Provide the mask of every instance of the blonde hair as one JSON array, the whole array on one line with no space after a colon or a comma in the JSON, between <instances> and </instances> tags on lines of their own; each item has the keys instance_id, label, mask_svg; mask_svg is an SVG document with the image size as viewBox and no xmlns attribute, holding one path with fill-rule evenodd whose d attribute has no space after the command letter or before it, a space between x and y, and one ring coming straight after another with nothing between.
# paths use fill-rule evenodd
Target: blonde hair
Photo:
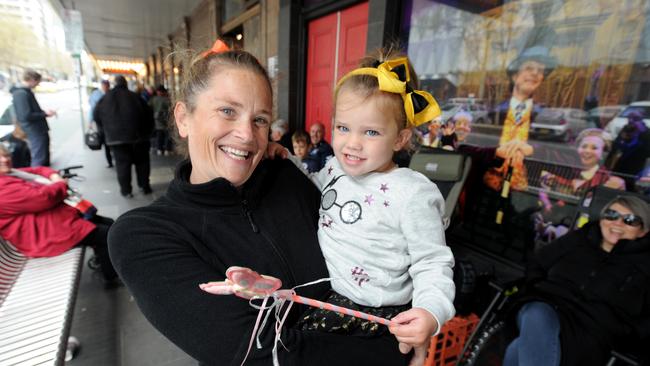
<instances>
[{"instance_id":1,"label":"blonde hair","mask_svg":"<svg viewBox=\"0 0 650 366\"><path fill-rule=\"evenodd\" d=\"M363 74L350 76L339 85L335 91L333 99L333 105L335 110L339 95L345 90L353 92L364 99L365 101L372 97L378 97L379 104L383 111L391 114L394 118L400 131L404 129L409 125L404 107L404 102L401 94L380 91L377 77ZM391 44L384 48L379 49L364 57L360 62L358 68L375 68L380 64L386 61L405 56L399 49L397 45ZM409 86L413 89L419 89L419 83L417 75L409 61L408 66L410 77Z\"/></svg>"},{"instance_id":2,"label":"blonde hair","mask_svg":"<svg viewBox=\"0 0 650 366\"><path fill-rule=\"evenodd\" d=\"M613 140L611 135L607 132L601 129L597 128L589 128L580 132L576 139L576 146L580 146L583 139L591 136L600 138L604 143L604 149L603 147L604 152L608 152L611 148L611 145Z\"/></svg>"},{"instance_id":3,"label":"blonde hair","mask_svg":"<svg viewBox=\"0 0 650 366\"><path fill-rule=\"evenodd\" d=\"M197 96L208 88L214 74L221 70L231 68L237 68L247 70L262 77L265 81L270 95L272 95L272 84L267 72L255 57L251 54L242 50L232 50L224 52L204 54L204 53L195 53L188 62L189 66L183 69L183 78L179 91L175 96L172 106L182 101L187 107L189 112L193 113L196 108L196 104ZM187 140L180 138L177 133L174 133L177 150L186 157L188 157ZM175 125L170 121L176 132ZM181 50L180 54L184 54Z\"/></svg>"}]
</instances>

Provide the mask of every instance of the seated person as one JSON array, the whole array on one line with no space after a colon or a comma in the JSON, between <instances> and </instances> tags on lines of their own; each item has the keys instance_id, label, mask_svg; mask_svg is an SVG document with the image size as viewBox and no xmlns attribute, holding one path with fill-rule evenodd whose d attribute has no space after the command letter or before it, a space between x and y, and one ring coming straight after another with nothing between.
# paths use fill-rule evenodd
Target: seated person
<instances>
[{"instance_id":1,"label":"seated person","mask_svg":"<svg viewBox=\"0 0 650 366\"><path fill-rule=\"evenodd\" d=\"M625 182L620 178L612 175L605 167L601 165L604 154L610 150L611 144L611 138L608 133L600 129L594 128L582 130L576 140L576 145L581 164L580 170L576 172L575 177L568 178L557 176L542 170L542 184L556 191L580 197L589 189L596 186L603 185L611 188L625 190Z\"/></svg>"},{"instance_id":2,"label":"seated person","mask_svg":"<svg viewBox=\"0 0 650 366\"><path fill-rule=\"evenodd\" d=\"M117 276L108 256L107 245L107 234L113 220L97 216L89 221L83 219L78 211L64 202L68 194L67 182L54 170L47 167L38 167L13 169L11 156L7 148L0 142L0 236L15 246L18 251L29 257L49 257L56 256L76 246L84 245L93 247L103 274L106 287L112 287L118 283ZM30 174L37 180L27 180L23 177Z\"/></svg>"},{"instance_id":3,"label":"seated person","mask_svg":"<svg viewBox=\"0 0 650 366\"><path fill-rule=\"evenodd\" d=\"M294 155L300 160L304 169L310 173L314 173L319 171L319 162L315 159L310 156L309 151L311 147L309 143L310 137L304 130L298 130L292 135L291 139L293 146Z\"/></svg>"},{"instance_id":4,"label":"seated person","mask_svg":"<svg viewBox=\"0 0 650 366\"><path fill-rule=\"evenodd\" d=\"M311 157L317 161L319 165L318 170L322 169L327 161L331 158L334 154L333 150L331 146L328 142L324 140L324 132L325 130L323 124L318 121L311 126L310 131L311 148L309 153Z\"/></svg>"},{"instance_id":5,"label":"seated person","mask_svg":"<svg viewBox=\"0 0 650 366\"><path fill-rule=\"evenodd\" d=\"M529 265L523 298L517 303L519 336L508 346L504 359L505 366L530 364L549 365L604 365L612 348L640 349L641 344L647 345L650 339L650 236L646 235L650 227L650 205L637 197L619 196L605 205L598 222L589 223L577 230L569 233L541 249Z\"/></svg>"}]
</instances>

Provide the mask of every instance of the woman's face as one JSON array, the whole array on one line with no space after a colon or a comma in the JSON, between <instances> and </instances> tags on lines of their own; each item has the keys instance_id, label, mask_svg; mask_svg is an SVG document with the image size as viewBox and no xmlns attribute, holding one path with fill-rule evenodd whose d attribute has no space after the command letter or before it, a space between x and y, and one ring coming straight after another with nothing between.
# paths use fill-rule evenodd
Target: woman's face
<instances>
[{"instance_id":1,"label":"woman's face","mask_svg":"<svg viewBox=\"0 0 650 366\"><path fill-rule=\"evenodd\" d=\"M240 186L246 182L264 156L268 143L269 125L272 115L272 95L265 78L251 71L241 68L223 66L210 79L209 87L195 97L195 110L190 112L187 105L181 102L177 103L174 112L180 136L188 139L189 153L192 164L191 183L196 184L204 183L217 178L224 178L235 186Z\"/></svg>"},{"instance_id":2,"label":"woman's face","mask_svg":"<svg viewBox=\"0 0 650 366\"><path fill-rule=\"evenodd\" d=\"M2 151L0 151L0 174L6 174L10 172L12 168L12 162L11 155Z\"/></svg>"},{"instance_id":3,"label":"woman's face","mask_svg":"<svg viewBox=\"0 0 650 366\"><path fill-rule=\"evenodd\" d=\"M581 161L582 165L586 168L590 168L596 165L600 162L603 152L605 144L602 138L595 136L587 136L581 140L577 151Z\"/></svg>"},{"instance_id":4,"label":"woman's face","mask_svg":"<svg viewBox=\"0 0 650 366\"><path fill-rule=\"evenodd\" d=\"M617 244L619 240L625 239L630 240L634 240L643 236L649 231L642 226L634 226L623 223L623 219L622 217L615 220L608 220L604 218L600 218L600 227L603 238L603 247L610 250ZM633 213L630 209L618 203L614 203L608 209L618 212L622 216ZM648 225L646 222L644 225Z\"/></svg>"}]
</instances>

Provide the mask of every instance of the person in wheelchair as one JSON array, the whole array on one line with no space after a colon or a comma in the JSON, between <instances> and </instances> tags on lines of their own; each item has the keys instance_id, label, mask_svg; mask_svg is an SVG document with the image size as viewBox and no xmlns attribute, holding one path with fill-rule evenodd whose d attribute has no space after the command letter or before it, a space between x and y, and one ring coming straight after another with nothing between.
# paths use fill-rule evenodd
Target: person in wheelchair
<instances>
[{"instance_id":1,"label":"person in wheelchair","mask_svg":"<svg viewBox=\"0 0 650 366\"><path fill-rule=\"evenodd\" d=\"M503 365L604 365L612 349L639 349L642 344L648 345L650 340L650 235L646 235L650 228L650 206L641 199L631 196L618 196L607 204L601 212L600 221L588 223L580 229L571 232L542 248L531 261L526 276L526 282L522 296L516 301L518 336L509 345L505 353Z\"/></svg>"},{"instance_id":2,"label":"person in wheelchair","mask_svg":"<svg viewBox=\"0 0 650 366\"><path fill-rule=\"evenodd\" d=\"M11 154L4 144L0 142L0 236L15 246L18 251L29 257L51 257L59 255L73 247L82 245L93 247L103 275L105 288L111 288L120 284L115 271L108 256L107 241L107 233L114 220L96 215L88 220L84 219L78 210L65 202L68 197L67 181L56 171L48 167L34 167L13 169Z\"/></svg>"}]
</instances>

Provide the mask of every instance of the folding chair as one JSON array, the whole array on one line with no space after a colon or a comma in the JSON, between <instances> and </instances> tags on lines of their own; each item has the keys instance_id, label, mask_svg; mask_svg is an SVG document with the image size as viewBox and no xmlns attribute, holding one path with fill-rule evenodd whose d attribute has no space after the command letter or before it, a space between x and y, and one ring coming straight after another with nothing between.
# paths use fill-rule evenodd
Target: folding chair
<instances>
[{"instance_id":1,"label":"folding chair","mask_svg":"<svg viewBox=\"0 0 650 366\"><path fill-rule=\"evenodd\" d=\"M458 152L441 149L423 147L413 155L409 166L410 168L423 174L436 184L442 195L445 199L445 212L443 216L443 221L446 229L449 225L449 223L456 206L465 181L469 173L471 166L471 160L465 155Z\"/></svg>"}]
</instances>

